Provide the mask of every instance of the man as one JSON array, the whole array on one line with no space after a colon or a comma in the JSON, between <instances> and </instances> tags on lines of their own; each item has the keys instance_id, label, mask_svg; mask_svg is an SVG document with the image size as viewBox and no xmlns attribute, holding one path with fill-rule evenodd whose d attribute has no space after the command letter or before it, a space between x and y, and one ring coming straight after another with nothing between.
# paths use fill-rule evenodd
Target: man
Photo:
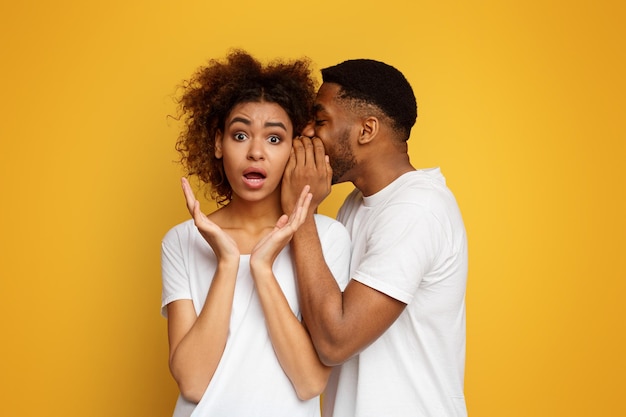
<instances>
[{"instance_id":1,"label":"man","mask_svg":"<svg viewBox=\"0 0 626 417\"><path fill-rule=\"evenodd\" d=\"M465 353L465 292L467 272L467 242L464 225L456 202L439 169L416 170L409 161L407 141L417 116L417 106L411 86L398 70L382 62L360 59L347 61L322 70L323 81L316 100L315 125L307 128L301 141L297 141L283 180L283 207L288 213L302 184L311 184L315 206L328 194L331 174L333 183L349 181L357 187L346 199L337 217L347 228L352 238L351 280L346 288L339 288L325 264L311 212L291 242L296 265L303 317L321 359L328 365L343 365L334 370L324 400L324 416L340 417L467 416L463 390Z\"/></svg>"}]
</instances>

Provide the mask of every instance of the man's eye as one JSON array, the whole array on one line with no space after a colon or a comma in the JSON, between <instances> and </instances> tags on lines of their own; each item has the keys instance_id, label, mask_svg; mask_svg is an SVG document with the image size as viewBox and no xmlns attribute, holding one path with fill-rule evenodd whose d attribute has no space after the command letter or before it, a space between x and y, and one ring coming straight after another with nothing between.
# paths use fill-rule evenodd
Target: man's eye
<instances>
[{"instance_id":1,"label":"man's eye","mask_svg":"<svg viewBox=\"0 0 626 417\"><path fill-rule=\"evenodd\" d=\"M268 142L273 143L271 144L276 144L281 142L281 141L280 137L276 136L277 135L273 135L268 138Z\"/></svg>"},{"instance_id":2,"label":"man's eye","mask_svg":"<svg viewBox=\"0 0 626 417\"><path fill-rule=\"evenodd\" d=\"M234 134L234 139L240 141L244 141L246 139L246 135L245 134L240 132L241 133L238 133Z\"/></svg>"}]
</instances>

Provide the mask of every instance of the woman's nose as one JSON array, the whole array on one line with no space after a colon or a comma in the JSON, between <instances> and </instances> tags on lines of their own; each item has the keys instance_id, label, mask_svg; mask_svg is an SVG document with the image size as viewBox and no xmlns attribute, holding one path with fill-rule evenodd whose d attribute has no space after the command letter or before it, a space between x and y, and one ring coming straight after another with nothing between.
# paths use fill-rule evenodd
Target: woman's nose
<instances>
[{"instance_id":1,"label":"woman's nose","mask_svg":"<svg viewBox=\"0 0 626 417\"><path fill-rule=\"evenodd\" d=\"M248 155L248 159L255 160L259 160L264 158L263 145L263 141L261 140L257 140L256 138L249 141Z\"/></svg>"}]
</instances>

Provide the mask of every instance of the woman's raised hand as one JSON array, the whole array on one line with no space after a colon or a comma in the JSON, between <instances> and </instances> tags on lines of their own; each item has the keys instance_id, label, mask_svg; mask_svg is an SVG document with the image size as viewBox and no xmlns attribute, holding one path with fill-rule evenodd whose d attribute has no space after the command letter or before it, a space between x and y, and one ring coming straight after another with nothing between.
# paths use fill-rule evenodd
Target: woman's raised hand
<instances>
[{"instance_id":1,"label":"woman's raised hand","mask_svg":"<svg viewBox=\"0 0 626 417\"><path fill-rule=\"evenodd\" d=\"M209 219L200 209L200 203L196 198L190 185L187 179L183 177L181 180L183 192L185 197L187 207L190 214L194 220L194 223L203 237L211 247L215 253L218 261L229 259L239 261L240 251L235 241L216 224Z\"/></svg>"},{"instance_id":2,"label":"woman's raised hand","mask_svg":"<svg viewBox=\"0 0 626 417\"><path fill-rule=\"evenodd\" d=\"M305 220L308 212L312 197L310 192L310 188L307 184L303 189L293 210L290 215L284 214L280 217L272 231L261 239L255 246L252 251L250 261L251 267L263 265L271 267L278 254L287 244L291 239L293 235Z\"/></svg>"}]
</instances>

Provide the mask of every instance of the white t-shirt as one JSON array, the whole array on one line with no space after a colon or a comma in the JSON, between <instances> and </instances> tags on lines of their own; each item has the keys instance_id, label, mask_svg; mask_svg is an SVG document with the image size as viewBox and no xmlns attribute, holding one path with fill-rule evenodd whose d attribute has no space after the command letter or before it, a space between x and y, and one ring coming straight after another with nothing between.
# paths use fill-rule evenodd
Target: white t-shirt
<instances>
[{"instance_id":1,"label":"white t-shirt","mask_svg":"<svg viewBox=\"0 0 626 417\"><path fill-rule=\"evenodd\" d=\"M249 268L249 255L242 254L236 283L228 338L223 355L212 379L202 399L197 405L190 403L179 396L173 416L212 416L245 417L256 416L279 417L314 417L320 414L319 397L304 401L299 400L290 381L280 366L269 337L261 304ZM162 242L162 314L166 316L166 304L181 299L192 299L197 315L201 312L216 266L216 258L211 248L198 232L192 219L172 228L165 236ZM350 241L346 230L338 221L316 214L316 223L326 262L343 289L349 278ZM295 269L288 245L279 254L273 266L274 273L295 315L301 320L295 277Z\"/></svg>"},{"instance_id":2,"label":"white t-shirt","mask_svg":"<svg viewBox=\"0 0 626 417\"><path fill-rule=\"evenodd\" d=\"M407 307L387 331L359 354L344 363L325 396L323 415L337 417L431 417L438 416L455 417L467 415L463 391L465 352L465 294L467 271L467 240L464 226L458 206L439 169L406 173L375 195L364 197L357 189L349 195L337 216L350 232L353 247L350 272L353 279L405 303Z\"/></svg>"}]
</instances>

